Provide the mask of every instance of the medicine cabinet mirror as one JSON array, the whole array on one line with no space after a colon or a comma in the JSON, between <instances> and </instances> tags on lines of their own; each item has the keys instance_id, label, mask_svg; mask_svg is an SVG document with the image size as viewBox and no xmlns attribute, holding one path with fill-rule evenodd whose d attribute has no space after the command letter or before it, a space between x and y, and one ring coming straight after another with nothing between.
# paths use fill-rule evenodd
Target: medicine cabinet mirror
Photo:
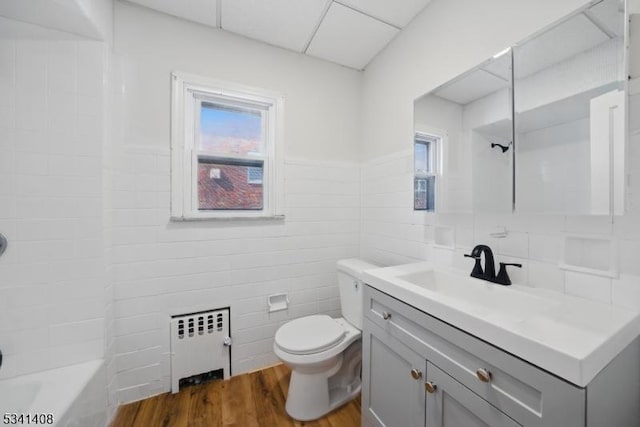
<instances>
[{"instance_id":1,"label":"medicine cabinet mirror","mask_svg":"<svg viewBox=\"0 0 640 427\"><path fill-rule=\"evenodd\" d=\"M494 213L507 212L576 215L621 215L624 211L626 130L625 57L625 10L623 0L604 0L593 2L557 23L508 49L414 101L414 146L424 135L436 137L440 167L435 174L435 185L425 187L434 193L435 211L446 213ZM414 193L417 201L419 189L415 178Z\"/></svg>"}]
</instances>

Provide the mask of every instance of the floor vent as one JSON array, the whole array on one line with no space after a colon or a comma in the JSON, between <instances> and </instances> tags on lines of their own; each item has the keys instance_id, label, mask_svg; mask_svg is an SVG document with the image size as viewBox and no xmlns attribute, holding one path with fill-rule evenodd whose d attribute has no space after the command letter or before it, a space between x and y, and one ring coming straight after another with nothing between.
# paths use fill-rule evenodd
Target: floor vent
<instances>
[{"instance_id":1,"label":"floor vent","mask_svg":"<svg viewBox=\"0 0 640 427\"><path fill-rule=\"evenodd\" d=\"M231 343L229 321L229 308L222 308L209 311L172 316L170 322L171 340L171 389L173 393L177 393L182 385L197 383L201 381L219 378L223 379L229 377L231 372L230 355Z\"/></svg>"}]
</instances>

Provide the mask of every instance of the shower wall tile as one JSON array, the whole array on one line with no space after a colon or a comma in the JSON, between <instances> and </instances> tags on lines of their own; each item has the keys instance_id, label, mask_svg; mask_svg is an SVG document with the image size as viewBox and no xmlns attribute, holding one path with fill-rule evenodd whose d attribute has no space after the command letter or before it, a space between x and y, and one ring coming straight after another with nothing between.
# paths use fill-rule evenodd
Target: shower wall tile
<instances>
[{"instance_id":1,"label":"shower wall tile","mask_svg":"<svg viewBox=\"0 0 640 427\"><path fill-rule=\"evenodd\" d=\"M27 40L2 40L0 44L0 183L0 231L9 239L9 247L0 260L0 342L4 355L0 379L103 357L106 337L104 288L106 281L102 227L103 211L102 201L103 85L102 78L106 55L105 45L98 42ZM84 91L91 101L78 93L78 81L91 82ZM79 110L79 106L89 103L97 107Z\"/></svg>"}]
</instances>

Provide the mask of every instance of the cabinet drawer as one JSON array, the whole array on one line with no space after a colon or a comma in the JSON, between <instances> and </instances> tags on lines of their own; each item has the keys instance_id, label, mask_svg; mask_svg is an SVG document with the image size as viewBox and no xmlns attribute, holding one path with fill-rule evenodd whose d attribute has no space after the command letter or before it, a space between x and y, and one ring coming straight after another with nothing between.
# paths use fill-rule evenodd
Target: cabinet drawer
<instances>
[{"instance_id":1,"label":"cabinet drawer","mask_svg":"<svg viewBox=\"0 0 640 427\"><path fill-rule=\"evenodd\" d=\"M574 386L498 348L371 287L366 285L364 292L365 303L364 316L388 332L481 397L521 424L527 426L584 426L585 391ZM485 374L486 383L480 379L481 374Z\"/></svg>"},{"instance_id":2,"label":"cabinet drawer","mask_svg":"<svg viewBox=\"0 0 640 427\"><path fill-rule=\"evenodd\" d=\"M497 427L521 427L519 424L495 407L475 394L463 385L429 362L427 368L427 376L431 386L430 391L427 396L426 425L436 427L451 425L469 427L482 427L486 426Z\"/></svg>"}]
</instances>

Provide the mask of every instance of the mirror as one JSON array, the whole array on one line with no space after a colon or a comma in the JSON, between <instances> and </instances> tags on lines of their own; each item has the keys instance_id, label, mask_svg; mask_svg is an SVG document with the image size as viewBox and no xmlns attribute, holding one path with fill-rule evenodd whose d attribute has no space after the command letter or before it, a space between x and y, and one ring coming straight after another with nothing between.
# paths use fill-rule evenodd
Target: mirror
<instances>
[{"instance_id":1,"label":"mirror","mask_svg":"<svg viewBox=\"0 0 640 427\"><path fill-rule=\"evenodd\" d=\"M619 215L624 213L625 203L626 98L625 85L625 0L604 0L592 3L553 26L533 36L414 101L414 209L447 213L488 213L511 212L571 215Z\"/></svg>"},{"instance_id":2,"label":"mirror","mask_svg":"<svg viewBox=\"0 0 640 427\"><path fill-rule=\"evenodd\" d=\"M559 24L514 47L514 68L515 156L516 212L578 215L595 214L602 215L621 214L624 210L624 161L625 140L624 43L625 23L624 2L620 0L604 0L568 18Z\"/></svg>"},{"instance_id":3,"label":"mirror","mask_svg":"<svg viewBox=\"0 0 640 427\"><path fill-rule=\"evenodd\" d=\"M414 101L414 209L419 210L433 210L446 213L491 212L511 212L513 195L513 172L512 71L512 60L511 51L507 50ZM428 203L421 203L424 198Z\"/></svg>"}]
</instances>

